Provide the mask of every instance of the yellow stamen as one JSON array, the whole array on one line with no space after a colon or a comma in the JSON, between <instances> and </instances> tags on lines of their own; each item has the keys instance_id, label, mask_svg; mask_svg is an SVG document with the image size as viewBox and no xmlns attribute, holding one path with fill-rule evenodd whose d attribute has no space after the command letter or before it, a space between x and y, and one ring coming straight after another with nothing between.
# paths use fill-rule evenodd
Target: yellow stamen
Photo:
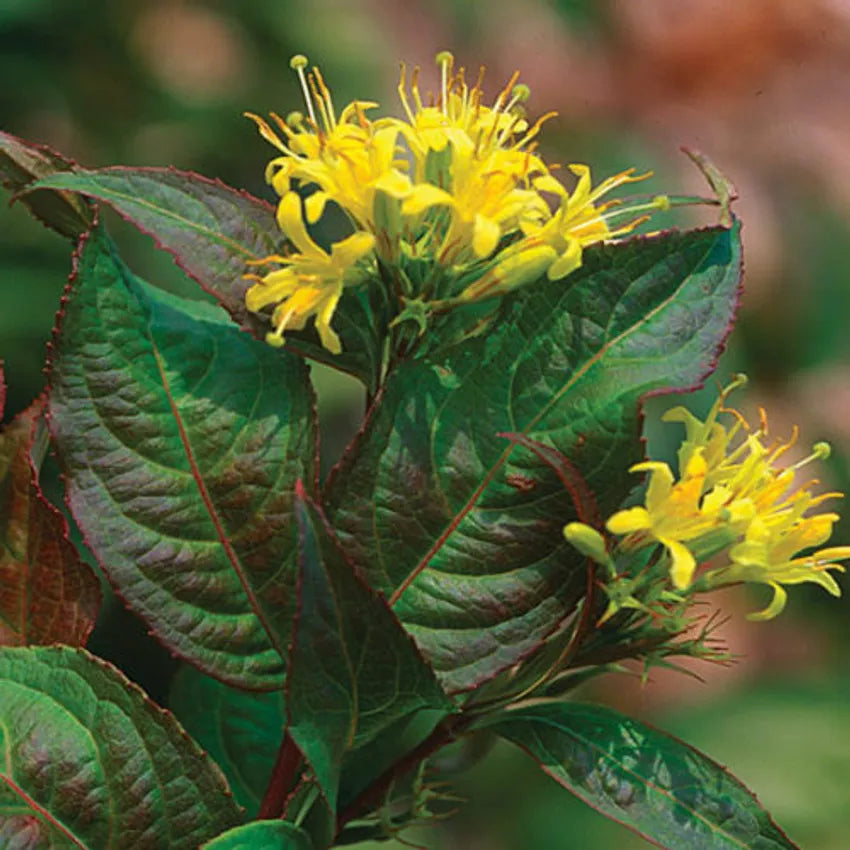
<instances>
[{"instance_id":1,"label":"yellow stamen","mask_svg":"<svg viewBox=\"0 0 850 850\"><path fill-rule=\"evenodd\" d=\"M304 69L308 65L308 61L307 57L301 54L297 54L290 59L290 67L296 72L300 82L304 99L310 118L315 126L318 126Z\"/></svg>"}]
</instances>

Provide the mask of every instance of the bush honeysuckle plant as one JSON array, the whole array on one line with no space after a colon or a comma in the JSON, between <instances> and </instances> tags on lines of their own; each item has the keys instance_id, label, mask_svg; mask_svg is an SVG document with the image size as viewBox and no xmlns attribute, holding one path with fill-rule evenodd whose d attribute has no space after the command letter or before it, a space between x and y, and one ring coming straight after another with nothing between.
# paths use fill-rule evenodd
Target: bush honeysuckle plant
<instances>
[{"instance_id":1,"label":"bush honeysuckle plant","mask_svg":"<svg viewBox=\"0 0 850 850\"><path fill-rule=\"evenodd\" d=\"M536 147L546 120L525 117L530 92L514 77L492 101L443 53L434 97L422 95L417 72L401 75L399 119L362 100L337 109L319 69L293 58L304 96L304 111L251 117L275 153L265 172L276 206L214 180L169 168L84 168L43 147L0 134L0 176L18 203L75 244L73 270L48 351L46 392L0 434L0 723L4 752L0 790L0 846L20 848L270 848L315 850L398 836L453 809L452 775L497 737L521 746L560 786L660 846L672 848L794 848L749 790L709 757L652 727L574 696L577 685L632 660L648 668L682 656L724 661L704 595L729 584L763 583L773 596L758 618L779 614L789 585L813 581L838 596L835 577L850 547L824 547L837 517L802 470L829 452L823 443L803 453L729 406L742 377L727 382L704 421L678 406L663 417L684 432L676 468L643 457L639 406L646 395L691 390L709 377L732 324L740 292L740 242L728 185L703 157L693 155L715 190L721 223L706 229L630 235L652 213L699 199L646 195L616 200L611 193L647 176L628 171L595 183L588 165L552 166ZM114 667L83 648L98 616L102 579L181 663L163 709ZM325 481L321 481L311 360L358 378L368 402L363 425ZM196 301L178 297L132 274L98 216L108 206L155 240L200 288ZM47 451L55 451L66 488L67 518L43 495L39 475ZM330 207L345 215L346 231L327 227Z\"/></svg>"}]
</instances>

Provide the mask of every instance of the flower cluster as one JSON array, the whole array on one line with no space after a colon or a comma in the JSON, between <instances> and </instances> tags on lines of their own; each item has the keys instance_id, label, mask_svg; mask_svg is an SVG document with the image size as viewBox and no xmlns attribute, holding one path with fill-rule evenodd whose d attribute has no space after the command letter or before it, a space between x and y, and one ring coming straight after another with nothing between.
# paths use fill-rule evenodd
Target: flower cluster
<instances>
[{"instance_id":1,"label":"flower cluster","mask_svg":"<svg viewBox=\"0 0 850 850\"><path fill-rule=\"evenodd\" d=\"M746 381L741 375L719 395L704 422L682 407L671 408L662 419L685 424L686 436L678 452L679 480L665 463L650 461L635 465L631 471L649 473L644 505L618 511L606 522L606 530L620 539L610 549L600 532L578 522L565 527L565 536L572 544L610 570L612 608L640 605L633 591L641 581L631 574L630 563L654 563L669 574L671 598L744 582L767 584L774 591L771 603L762 611L749 616L753 619L770 619L782 611L787 597L783 586L813 581L837 597L841 592L830 570L844 570L838 561L850 558L850 546L815 549L827 541L839 516L833 512L812 512L826 501L842 496L833 492L816 495L811 490L816 481L797 482L797 473L808 464L829 454L828 444L818 443L807 458L785 467L780 461L796 441L796 431L787 442L769 441L765 414L754 429L739 412L724 405L730 392ZM656 560L647 561L646 553L651 551Z\"/></svg>"},{"instance_id":2,"label":"flower cluster","mask_svg":"<svg viewBox=\"0 0 850 850\"><path fill-rule=\"evenodd\" d=\"M627 170L594 187L586 165L568 166L578 182L570 192L536 152L537 137L549 114L530 124L522 109L530 91L513 76L490 107L482 103L482 75L470 86L462 69L455 71L452 55L444 52L436 57L442 74L439 94L423 103L416 69L408 83L403 67L398 91L405 117L368 118L376 103L354 100L337 115L330 93L318 68L307 71L307 58L298 55L291 60L303 90L307 113L294 112L284 119L272 112L272 123L248 112L262 134L281 154L270 161L265 176L280 197L277 220L292 252L268 257L259 264L271 270L247 276L255 281L245 296L248 309L258 311L275 304L268 342L280 345L287 330L302 328L312 316L324 347L337 354L342 347L330 324L343 288L375 277L390 281L401 304L418 301L435 310L499 295L542 276L557 279L580 267L584 246L627 234L653 210L670 205L666 196L632 206L599 200L613 188L648 177ZM345 212L354 232L326 252L311 239L306 229L321 219L329 201Z\"/></svg>"}]
</instances>

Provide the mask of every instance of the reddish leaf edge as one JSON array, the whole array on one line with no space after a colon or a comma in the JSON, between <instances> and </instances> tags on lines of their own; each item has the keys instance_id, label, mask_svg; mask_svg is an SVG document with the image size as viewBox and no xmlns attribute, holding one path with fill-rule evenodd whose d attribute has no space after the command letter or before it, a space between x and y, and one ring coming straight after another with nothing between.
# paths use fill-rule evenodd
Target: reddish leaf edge
<instances>
[{"instance_id":1,"label":"reddish leaf edge","mask_svg":"<svg viewBox=\"0 0 850 850\"><path fill-rule=\"evenodd\" d=\"M79 164L71 158L55 150L45 143L34 142L4 131L0 131L0 144L3 138L8 139L39 156L54 159L66 167L62 169L57 168L55 172L80 170ZM9 180L0 177L0 185L11 193L8 203L10 207L15 203L19 201L26 206L22 197L29 192L28 185L18 188ZM27 206L28 211L39 223L63 237L72 239L77 238L64 231L58 226L39 215ZM43 190L53 192L61 197L68 206L71 212L75 212L69 200L76 193L60 190ZM93 219L97 214L97 205L87 201L91 206ZM35 177L29 183L34 183L43 178ZM3 153L0 147L0 156ZM80 234L85 231L81 229Z\"/></svg>"},{"instance_id":2,"label":"reddish leaf edge","mask_svg":"<svg viewBox=\"0 0 850 850\"><path fill-rule=\"evenodd\" d=\"M193 281L222 307L241 330L256 339L263 340L268 329L266 320L258 314L255 319L240 302L238 305L228 301L220 292L189 270L176 251L168 247L153 232L107 201L101 201L113 209L118 216L152 240L156 249L168 254L177 268L189 279ZM100 173L155 174L169 173L215 187L256 205L258 209L268 214L273 223L277 206L243 189L231 186L218 178L211 178L193 171L179 169L174 166L130 166L116 165L95 169L72 167L74 173L95 175ZM334 356L319 356L298 344L298 337L290 337L285 344L287 349L303 359L319 362L360 381L364 380L356 369L347 367ZM87 197L96 199L97 195L77 192ZM261 259L251 254L246 253L246 258ZM24 189L18 195L32 190ZM280 241L285 241L282 232Z\"/></svg>"},{"instance_id":3,"label":"reddish leaf edge","mask_svg":"<svg viewBox=\"0 0 850 850\"><path fill-rule=\"evenodd\" d=\"M75 173L82 175L116 174L129 176L140 175L149 175L154 176L166 174L173 175L216 188L247 201L269 216L274 221L275 207L269 202L255 196L244 189L238 189L227 184L219 178L211 178L193 171L179 169L174 166L142 166L138 167L117 165L93 169L83 168L74 168ZM243 331L253 334L251 328L227 302L222 295L197 275L192 273L174 250L166 246L163 242L153 231L137 222L134 217L120 210L108 201L100 201L111 207L119 217L147 236L151 238L156 248L171 256L173 262L188 278L198 284L202 291L214 298L217 303L222 306ZM76 193L92 198L97 198L96 194L78 191ZM246 259L261 259L246 251Z\"/></svg>"},{"instance_id":4,"label":"reddish leaf edge","mask_svg":"<svg viewBox=\"0 0 850 850\"><path fill-rule=\"evenodd\" d=\"M249 693L266 693L278 690L279 686L254 688L243 685L237 685L226 679L221 678L214 670L204 667L193 659L184 656L174 650L158 633L148 626L147 621L139 614L126 597L90 544L87 535L77 524L83 543L95 559L103 575L115 596L129 612L139 617L145 628L145 633L165 650L170 658L185 662L199 672L235 689ZM46 343L47 355L44 371L47 377L47 387L45 391L48 401L45 417L52 440L54 433L49 402L50 384L54 354L64 318L67 304L72 294L77 278L80 258L85 245L99 222L96 216L92 229L82 234L72 254L72 268L60 300L60 305L56 313L50 340ZM63 470L59 475L64 491L64 500L67 511L73 516L70 504L67 482L67 476ZM315 411L316 402L314 393L313 406ZM318 445L318 433L315 441Z\"/></svg>"}]
</instances>

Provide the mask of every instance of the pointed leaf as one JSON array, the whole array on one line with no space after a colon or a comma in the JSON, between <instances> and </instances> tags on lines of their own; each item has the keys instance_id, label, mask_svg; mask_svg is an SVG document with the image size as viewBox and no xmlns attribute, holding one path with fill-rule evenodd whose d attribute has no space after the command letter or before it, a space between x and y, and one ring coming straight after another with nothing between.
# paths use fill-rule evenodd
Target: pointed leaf
<instances>
[{"instance_id":1,"label":"pointed leaf","mask_svg":"<svg viewBox=\"0 0 850 850\"><path fill-rule=\"evenodd\" d=\"M604 707L575 703L547 703L508 711L480 723L526 750L552 778L607 817L620 822L652 842L672 850L794 850L794 846L743 784L710 758L665 733Z\"/></svg>"},{"instance_id":2,"label":"pointed leaf","mask_svg":"<svg viewBox=\"0 0 850 850\"><path fill-rule=\"evenodd\" d=\"M44 146L32 144L7 133L0 132L0 184L10 192L17 193L24 189L33 181L73 169L75 164ZM67 191L39 190L22 196L20 200L36 218L62 235L76 238L90 227L93 220L93 212L91 205L77 195Z\"/></svg>"},{"instance_id":3,"label":"pointed leaf","mask_svg":"<svg viewBox=\"0 0 850 850\"><path fill-rule=\"evenodd\" d=\"M296 493L295 510L299 532L299 608L287 678L287 706L289 714L289 734L310 764L331 810L335 811L343 754L364 744L399 719L421 708L435 708L450 712L453 707L413 644L382 598L372 591L353 571L329 531L322 516L300 487Z\"/></svg>"},{"instance_id":4,"label":"pointed leaf","mask_svg":"<svg viewBox=\"0 0 850 850\"><path fill-rule=\"evenodd\" d=\"M312 850L312 844L308 835L292 824L281 820L266 820L253 822L230 830L204 845L202 850Z\"/></svg>"},{"instance_id":5,"label":"pointed leaf","mask_svg":"<svg viewBox=\"0 0 850 850\"><path fill-rule=\"evenodd\" d=\"M154 705L140 690L109 665L79 649L53 647L0 649L0 744L4 753L0 766L0 832L4 847L75 848L106 850L161 850L191 850L240 821L239 813L217 768L185 734L171 715Z\"/></svg>"},{"instance_id":6,"label":"pointed leaf","mask_svg":"<svg viewBox=\"0 0 850 850\"><path fill-rule=\"evenodd\" d=\"M447 351L440 359L403 363L390 376L369 414L366 426L328 484L326 499L328 514L347 553L375 587L382 591L450 692L471 688L526 657L568 616L585 591L585 563L564 541L560 529L577 515L573 499L550 463L506 433L545 443L567 458L594 494L602 516L616 508L636 481L627 468L640 457L639 399L651 392L680 390L695 385L710 372L730 326L738 296L740 257L738 230L715 229L669 234L586 251L584 267L564 280L541 280L504 302L502 313L485 334Z\"/></svg>"},{"instance_id":7,"label":"pointed leaf","mask_svg":"<svg viewBox=\"0 0 850 850\"><path fill-rule=\"evenodd\" d=\"M65 519L44 497L39 486L32 451L34 442L43 442L43 400L39 400L15 418L0 434L0 645L53 644L84 645L91 631L100 605L100 584L90 567L82 561L69 538Z\"/></svg>"},{"instance_id":8,"label":"pointed leaf","mask_svg":"<svg viewBox=\"0 0 850 850\"><path fill-rule=\"evenodd\" d=\"M123 217L154 238L160 247L170 253L182 269L219 302L235 320L262 340L271 326L266 318L246 311L244 300L245 292L253 284L242 276L258 271L251 263L282 251L284 240L271 205L248 194L199 175L170 168L114 168L58 174L40 182L39 187L74 191L107 203ZM335 357L322 347L313 328L287 335L288 348L360 378L366 386L374 389L381 362L381 341L376 335L371 317L374 307L363 292L346 291L334 319L334 327L342 338L343 353Z\"/></svg>"},{"instance_id":9,"label":"pointed leaf","mask_svg":"<svg viewBox=\"0 0 850 850\"><path fill-rule=\"evenodd\" d=\"M189 665L184 665L174 678L169 698L169 706L183 726L222 769L238 803L246 808L248 817L255 817L269 781L286 722L285 707L282 690L266 693L237 690L203 674Z\"/></svg>"},{"instance_id":10,"label":"pointed leaf","mask_svg":"<svg viewBox=\"0 0 850 850\"><path fill-rule=\"evenodd\" d=\"M313 398L304 364L291 354L278 352L238 331L218 308L165 295L129 274L102 233L95 232L83 243L50 370L50 421L67 484L69 506L98 561L126 600L168 647L215 677L239 686L271 690L281 686L294 600L292 488L299 477L312 482L315 476L315 430Z\"/></svg>"}]
</instances>

